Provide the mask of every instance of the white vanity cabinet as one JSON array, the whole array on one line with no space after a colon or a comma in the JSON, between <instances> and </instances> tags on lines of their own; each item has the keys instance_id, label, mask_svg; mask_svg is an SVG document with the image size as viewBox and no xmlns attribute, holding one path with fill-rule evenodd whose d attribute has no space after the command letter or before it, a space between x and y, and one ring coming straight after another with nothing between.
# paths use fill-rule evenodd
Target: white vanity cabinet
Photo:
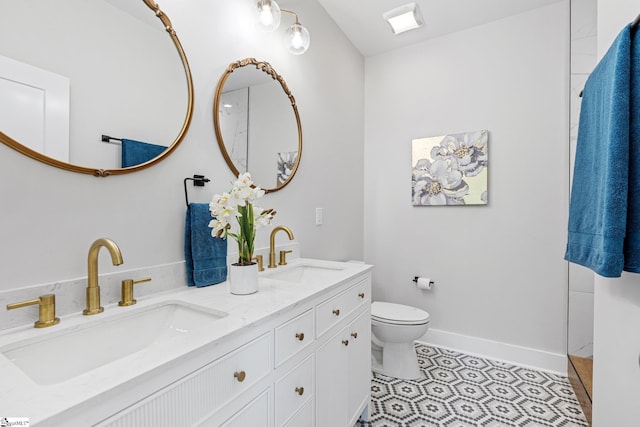
<instances>
[{"instance_id":1,"label":"white vanity cabinet","mask_svg":"<svg viewBox=\"0 0 640 427\"><path fill-rule=\"evenodd\" d=\"M197 367L189 374L165 386L98 424L102 426L135 427L146 426L161 427L190 426L259 427L351 427L370 402L370 308L371 274L365 271L289 306L265 319L244 327L227 340L207 349L213 360L203 366ZM213 352L218 347L221 354Z\"/></svg>"}]
</instances>

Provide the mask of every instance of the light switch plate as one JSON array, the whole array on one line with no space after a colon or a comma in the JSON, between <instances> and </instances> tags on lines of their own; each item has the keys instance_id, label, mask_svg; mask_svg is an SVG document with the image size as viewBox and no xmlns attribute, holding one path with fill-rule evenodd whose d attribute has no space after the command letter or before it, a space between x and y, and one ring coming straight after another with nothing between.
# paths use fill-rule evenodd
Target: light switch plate
<instances>
[{"instance_id":1,"label":"light switch plate","mask_svg":"<svg viewBox=\"0 0 640 427\"><path fill-rule=\"evenodd\" d=\"M315 224L318 225L322 225L323 223L323 208L319 207L317 208L316 209L316 213Z\"/></svg>"}]
</instances>

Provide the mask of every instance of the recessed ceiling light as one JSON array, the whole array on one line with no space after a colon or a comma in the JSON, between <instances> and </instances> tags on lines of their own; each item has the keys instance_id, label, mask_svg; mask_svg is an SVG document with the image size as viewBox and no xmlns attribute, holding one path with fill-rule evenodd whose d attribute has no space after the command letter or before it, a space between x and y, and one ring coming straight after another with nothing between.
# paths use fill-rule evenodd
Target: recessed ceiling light
<instances>
[{"instance_id":1,"label":"recessed ceiling light","mask_svg":"<svg viewBox=\"0 0 640 427\"><path fill-rule=\"evenodd\" d=\"M419 28L424 22L420 12L419 6L415 3L411 3L406 5L398 7L384 13L383 12L383 17L389 24L394 34L399 34L414 29Z\"/></svg>"}]
</instances>

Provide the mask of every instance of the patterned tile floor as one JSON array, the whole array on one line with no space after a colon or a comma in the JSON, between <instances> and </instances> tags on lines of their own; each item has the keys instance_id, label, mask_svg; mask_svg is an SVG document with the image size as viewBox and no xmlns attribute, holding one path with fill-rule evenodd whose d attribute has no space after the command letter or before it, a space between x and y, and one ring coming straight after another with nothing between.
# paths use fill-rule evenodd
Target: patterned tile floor
<instances>
[{"instance_id":1,"label":"patterned tile floor","mask_svg":"<svg viewBox=\"0 0 640 427\"><path fill-rule=\"evenodd\" d=\"M567 378L439 348L417 344L416 349L422 374L418 380L401 380L373 373L372 387L371 422L361 425L377 427L497 427L588 426L574 393Z\"/></svg>"}]
</instances>

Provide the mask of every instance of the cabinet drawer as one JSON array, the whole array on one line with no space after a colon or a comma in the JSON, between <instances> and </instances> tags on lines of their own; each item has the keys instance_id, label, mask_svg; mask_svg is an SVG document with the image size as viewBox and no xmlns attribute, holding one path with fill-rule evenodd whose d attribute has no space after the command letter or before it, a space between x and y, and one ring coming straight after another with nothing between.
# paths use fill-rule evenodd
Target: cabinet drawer
<instances>
[{"instance_id":1,"label":"cabinet drawer","mask_svg":"<svg viewBox=\"0 0 640 427\"><path fill-rule=\"evenodd\" d=\"M313 310L311 309L275 329L275 359L276 367L283 363L295 354L310 344L314 341L314 320Z\"/></svg>"},{"instance_id":2,"label":"cabinet drawer","mask_svg":"<svg viewBox=\"0 0 640 427\"><path fill-rule=\"evenodd\" d=\"M370 283L369 279L365 279L347 290L324 302L318 305L316 309L317 325L317 336L319 337L341 320L343 319L364 303L370 301Z\"/></svg>"},{"instance_id":3,"label":"cabinet drawer","mask_svg":"<svg viewBox=\"0 0 640 427\"><path fill-rule=\"evenodd\" d=\"M240 411L225 422L220 427L267 427L271 425L269 415L270 411L269 404L269 396L270 390L267 390L251 402Z\"/></svg>"},{"instance_id":4,"label":"cabinet drawer","mask_svg":"<svg viewBox=\"0 0 640 427\"><path fill-rule=\"evenodd\" d=\"M242 393L258 381L270 373L272 364L270 355L271 351L271 347L270 342L271 334L266 334L261 337L229 354L216 363L215 369L217 373L216 377L222 380L214 385L218 389L217 393L229 398L223 400L228 400Z\"/></svg>"},{"instance_id":5,"label":"cabinet drawer","mask_svg":"<svg viewBox=\"0 0 640 427\"><path fill-rule=\"evenodd\" d=\"M156 427L170 427L178 425L194 425L198 421L210 416L233 399L238 397L271 372L272 364L270 353L271 345L271 332L261 336L148 397L104 422L99 426L123 427L139 425L148 425ZM167 411L167 408L180 408L180 410Z\"/></svg>"},{"instance_id":6,"label":"cabinet drawer","mask_svg":"<svg viewBox=\"0 0 640 427\"><path fill-rule=\"evenodd\" d=\"M275 387L276 391L276 425L280 426L306 403L310 401L312 397L314 388L313 378L314 374L313 365L313 356L310 356L282 378L278 380ZM308 417L307 422L312 419Z\"/></svg>"}]
</instances>

